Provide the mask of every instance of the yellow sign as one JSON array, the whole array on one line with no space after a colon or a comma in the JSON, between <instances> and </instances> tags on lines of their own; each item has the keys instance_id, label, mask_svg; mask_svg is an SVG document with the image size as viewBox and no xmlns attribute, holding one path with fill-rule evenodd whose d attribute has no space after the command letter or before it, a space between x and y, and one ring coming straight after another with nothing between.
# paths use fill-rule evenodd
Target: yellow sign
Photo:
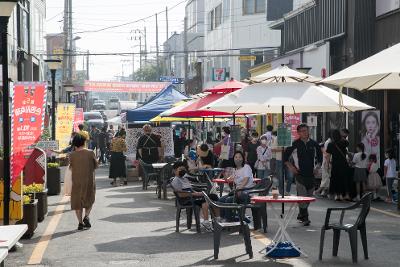
<instances>
[{"instance_id":1,"label":"yellow sign","mask_svg":"<svg viewBox=\"0 0 400 267\"><path fill-rule=\"evenodd\" d=\"M239 56L239 60L242 61L254 61L256 60L256 56L252 56L248 55L250 56Z\"/></svg>"},{"instance_id":2,"label":"yellow sign","mask_svg":"<svg viewBox=\"0 0 400 267\"><path fill-rule=\"evenodd\" d=\"M10 220L21 220L23 217L23 198L22 187L23 181L22 183L23 176L22 178L22 173L21 171L21 175L16 178L11 186L10 197L9 208ZM3 219L3 211L4 205L3 201L4 195L4 185L3 180L0 180L0 219Z\"/></svg>"},{"instance_id":3,"label":"yellow sign","mask_svg":"<svg viewBox=\"0 0 400 267\"><path fill-rule=\"evenodd\" d=\"M69 143L73 129L74 120L75 112L75 105L73 104L60 103L57 105L56 122L56 139L59 143L59 149L63 149L69 146Z\"/></svg>"}]
</instances>

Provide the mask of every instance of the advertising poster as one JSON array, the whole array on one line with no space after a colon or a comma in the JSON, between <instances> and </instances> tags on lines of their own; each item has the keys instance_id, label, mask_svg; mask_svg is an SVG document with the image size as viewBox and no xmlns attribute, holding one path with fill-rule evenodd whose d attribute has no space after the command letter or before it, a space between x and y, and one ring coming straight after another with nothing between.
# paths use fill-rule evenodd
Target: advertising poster
<instances>
[{"instance_id":1,"label":"advertising poster","mask_svg":"<svg viewBox=\"0 0 400 267\"><path fill-rule=\"evenodd\" d=\"M76 108L75 110L74 127L74 131L77 132L79 131L79 127L78 129L79 124L83 124L84 123L84 119L83 108Z\"/></svg>"},{"instance_id":2,"label":"advertising poster","mask_svg":"<svg viewBox=\"0 0 400 267\"><path fill-rule=\"evenodd\" d=\"M57 107L56 116L56 140L58 141L60 150L61 149L63 149L69 146L69 142L71 137L71 134L73 130L75 114L75 104L58 103Z\"/></svg>"},{"instance_id":3,"label":"advertising poster","mask_svg":"<svg viewBox=\"0 0 400 267\"><path fill-rule=\"evenodd\" d=\"M21 83L15 83L12 98L11 138L11 175L12 183L18 178L31 154L43 131L47 88L46 83L26 82Z\"/></svg>"},{"instance_id":4,"label":"advertising poster","mask_svg":"<svg viewBox=\"0 0 400 267\"><path fill-rule=\"evenodd\" d=\"M361 141L365 147L365 152L369 155L373 154L376 155L378 165L380 162L380 124L381 126L380 117L380 110L374 110L372 111L363 111L361 117L362 121L361 128Z\"/></svg>"},{"instance_id":5,"label":"advertising poster","mask_svg":"<svg viewBox=\"0 0 400 267\"><path fill-rule=\"evenodd\" d=\"M301 124L301 114L297 113L298 114L285 114L285 123L291 125L291 131L292 141L298 139L297 128L298 125Z\"/></svg>"}]
</instances>

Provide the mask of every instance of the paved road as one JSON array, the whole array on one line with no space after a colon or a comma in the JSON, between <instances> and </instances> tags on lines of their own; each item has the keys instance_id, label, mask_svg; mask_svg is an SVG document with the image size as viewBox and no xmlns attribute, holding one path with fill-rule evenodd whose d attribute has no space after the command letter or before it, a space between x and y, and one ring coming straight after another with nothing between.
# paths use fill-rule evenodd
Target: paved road
<instances>
[{"instance_id":1,"label":"paved road","mask_svg":"<svg viewBox=\"0 0 400 267\"><path fill-rule=\"evenodd\" d=\"M343 234L339 249L339 257L335 258L331 257L332 234L328 233L326 237L324 259L322 263L317 261L319 241L319 231L325 215L325 208L338 205L329 200L319 200L311 206L311 214L312 226L305 228L294 222L289 227L289 232L294 240L309 257L296 259L272 261L264 256L264 247L276 230L276 224L271 215L269 221L270 229L266 236L258 232L253 232L252 243L255 257L250 261L245 253L242 238L236 234L224 234L221 242L220 257L218 261L213 260L213 248L212 233L198 234L194 231L184 230L184 212L181 220L182 226L180 233L175 233L175 209L173 200L158 200L153 189L142 191L140 183L133 183L125 187L110 187L106 169L99 169L97 177L97 198L91 218L93 226L89 231L76 232L77 222L67 200L59 196L49 198L49 216L40 224L32 240L23 240L24 247L16 252L10 254L6 262L7 266L42 266L211 266L352 266L348 237ZM361 246L359 246L359 259L361 266L400 266L398 259L400 243L400 215L391 205L380 203L375 207L385 212L372 210L368 219L368 235L370 254L370 260L366 261L362 258Z\"/></svg>"}]
</instances>

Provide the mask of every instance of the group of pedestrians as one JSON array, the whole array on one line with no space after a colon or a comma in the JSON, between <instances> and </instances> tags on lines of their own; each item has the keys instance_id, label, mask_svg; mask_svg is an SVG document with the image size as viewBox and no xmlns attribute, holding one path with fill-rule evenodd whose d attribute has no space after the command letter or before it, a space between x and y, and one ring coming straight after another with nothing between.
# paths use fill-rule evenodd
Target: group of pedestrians
<instances>
[{"instance_id":1,"label":"group of pedestrians","mask_svg":"<svg viewBox=\"0 0 400 267\"><path fill-rule=\"evenodd\" d=\"M337 201L358 201L367 190L373 192L375 201L381 200L378 194L385 180L387 187L387 196L386 201L390 203L394 201L393 196L393 182L397 176L396 169L396 163L392 149L386 149L383 169L379 167L378 155L374 154L367 154L365 146L363 142L356 144L355 153L349 152L349 143L347 139L349 133L347 129L341 130L333 130L329 139L323 144L322 149L324 156L322 167L322 178L320 187L315 193L324 197L330 197ZM383 178L379 174L383 173Z\"/></svg>"}]
</instances>

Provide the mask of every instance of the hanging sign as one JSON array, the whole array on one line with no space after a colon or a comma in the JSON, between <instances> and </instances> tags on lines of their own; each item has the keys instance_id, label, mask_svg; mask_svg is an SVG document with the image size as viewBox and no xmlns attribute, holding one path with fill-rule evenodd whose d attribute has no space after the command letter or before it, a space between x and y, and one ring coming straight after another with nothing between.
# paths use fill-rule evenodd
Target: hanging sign
<instances>
[{"instance_id":1,"label":"hanging sign","mask_svg":"<svg viewBox=\"0 0 400 267\"><path fill-rule=\"evenodd\" d=\"M278 144L278 146L283 147L287 147L291 146L292 142L292 133L291 129L292 129L290 124L279 124L277 132Z\"/></svg>"},{"instance_id":2,"label":"hanging sign","mask_svg":"<svg viewBox=\"0 0 400 267\"><path fill-rule=\"evenodd\" d=\"M78 127L79 125L84 123L84 117L83 108L77 108L75 109L74 124L74 130L75 132L79 132L79 128Z\"/></svg>"},{"instance_id":3,"label":"hanging sign","mask_svg":"<svg viewBox=\"0 0 400 267\"><path fill-rule=\"evenodd\" d=\"M46 99L47 87L46 83L32 82L24 82L20 83L14 83L12 97L11 137L11 178L13 182L19 176L31 154L43 131Z\"/></svg>"},{"instance_id":4,"label":"hanging sign","mask_svg":"<svg viewBox=\"0 0 400 267\"><path fill-rule=\"evenodd\" d=\"M69 146L69 143L74 124L75 112L75 104L60 103L57 105L56 120L56 140L58 141L60 149L63 149Z\"/></svg>"}]
</instances>

